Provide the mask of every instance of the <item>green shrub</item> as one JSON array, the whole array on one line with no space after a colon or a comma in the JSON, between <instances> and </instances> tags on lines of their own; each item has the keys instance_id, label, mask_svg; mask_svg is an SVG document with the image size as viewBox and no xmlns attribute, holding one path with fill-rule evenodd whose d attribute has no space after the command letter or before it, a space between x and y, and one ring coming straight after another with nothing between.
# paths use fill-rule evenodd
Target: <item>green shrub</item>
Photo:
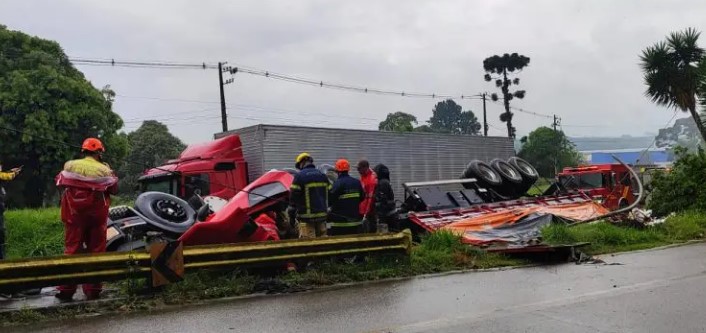
<instances>
[{"instance_id":1,"label":"green shrub","mask_svg":"<svg viewBox=\"0 0 706 333\"><path fill-rule=\"evenodd\" d=\"M695 153L689 154L686 149L681 148L677 148L675 152L677 159L671 171L667 173L656 173L651 183L653 190L648 201L648 206L656 216L663 216L673 212L678 212L690 209L702 210L706 211L706 186L703 185L706 178L706 153L700 149Z\"/></svg>"}]
</instances>

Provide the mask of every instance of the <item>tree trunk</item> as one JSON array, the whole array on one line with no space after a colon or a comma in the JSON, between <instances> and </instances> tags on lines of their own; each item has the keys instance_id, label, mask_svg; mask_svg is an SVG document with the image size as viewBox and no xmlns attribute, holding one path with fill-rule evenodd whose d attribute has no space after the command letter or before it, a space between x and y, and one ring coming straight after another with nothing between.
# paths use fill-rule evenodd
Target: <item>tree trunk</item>
<instances>
[{"instance_id":1,"label":"tree trunk","mask_svg":"<svg viewBox=\"0 0 706 333\"><path fill-rule=\"evenodd\" d=\"M702 142L706 143L706 129L703 124L700 117L696 111L696 107L694 102L694 105L690 106L689 109L690 112L692 117L695 122L700 134L703 141Z\"/></svg>"},{"instance_id":2,"label":"tree trunk","mask_svg":"<svg viewBox=\"0 0 706 333\"><path fill-rule=\"evenodd\" d=\"M513 139L512 122L512 114L510 111L509 98L508 100L509 90L507 75L507 72L504 68L503 73L503 89L502 87L504 105L506 112L506 122L508 133L509 138Z\"/></svg>"}]
</instances>

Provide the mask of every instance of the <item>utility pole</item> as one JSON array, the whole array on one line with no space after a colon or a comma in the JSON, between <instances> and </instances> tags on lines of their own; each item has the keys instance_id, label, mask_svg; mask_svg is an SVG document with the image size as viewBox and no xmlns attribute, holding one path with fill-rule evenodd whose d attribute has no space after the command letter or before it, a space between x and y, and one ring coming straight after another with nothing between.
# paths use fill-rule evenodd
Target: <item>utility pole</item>
<instances>
[{"instance_id":1,"label":"utility pole","mask_svg":"<svg viewBox=\"0 0 706 333\"><path fill-rule=\"evenodd\" d=\"M224 92L224 86L234 82L234 78L230 78L224 81L223 78L223 73L228 72L232 75L236 74L239 68L233 68L229 66L223 66L228 62L219 62L218 64L220 97L221 111L222 124L222 128L223 132L229 131L228 130L226 107Z\"/></svg>"},{"instance_id":2,"label":"utility pole","mask_svg":"<svg viewBox=\"0 0 706 333\"><path fill-rule=\"evenodd\" d=\"M561 146L560 148L561 142L560 137L557 128L557 126L559 126L561 119L554 114L553 117L553 122L552 126L555 133L555 137L557 141L555 144L554 165L554 174L555 176L558 172L559 165L558 164L559 152L560 154Z\"/></svg>"},{"instance_id":3,"label":"utility pole","mask_svg":"<svg viewBox=\"0 0 706 333\"><path fill-rule=\"evenodd\" d=\"M483 120L484 136L488 137L488 125L487 121L486 104L486 97L487 93L484 92L482 95L483 105Z\"/></svg>"},{"instance_id":4,"label":"utility pole","mask_svg":"<svg viewBox=\"0 0 706 333\"><path fill-rule=\"evenodd\" d=\"M224 132L228 131L227 118L225 99L224 93L223 72L223 62L219 62L218 65L219 87L220 91L220 99L221 109L222 131Z\"/></svg>"}]
</instances>

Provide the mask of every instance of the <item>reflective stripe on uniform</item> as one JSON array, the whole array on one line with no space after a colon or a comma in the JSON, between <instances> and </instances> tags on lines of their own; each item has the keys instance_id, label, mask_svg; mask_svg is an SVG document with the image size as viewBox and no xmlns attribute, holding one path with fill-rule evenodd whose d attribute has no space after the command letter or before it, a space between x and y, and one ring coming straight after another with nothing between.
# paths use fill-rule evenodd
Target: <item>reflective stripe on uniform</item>
<instances>
[{"instance_id":1,"label":"reflective stripe on uniform","mask_svg":"<svg viewBox=\"0 0 706 333\"><path fill-rule=\"evenodd\" d=\"M306 217L313 217L311 213L311 208L310 189L313 188L323 187L328 188L330 185L330 183L324 182L311 182L313 183L308 183L304 185L305 195L305 205L306 213L301 216ZM328 198L328 192L325 193L327 200ZM325 213L321 213L325 215L327 214Z\"/></svg>"},{"instance_id":2,"label":"reflective stripe on uniform","mask_svg":"<svg viewBox=\"0 0 706 333\"><path fill-rule=\"evenodd\" d=\"M364 223L361 221L356 221L354 222L331 222L327 223L327 226L330 227L353 227L362 225Z\"/></svg>"},{"instance_id":3,"label":"reflective stripe on uniform","mask_svg":"<svg viewBox=\"0 0 706 333\"><path fill-rule=\"evenodd\" d=\"M293 184L290 187L290 189L294 189L299 190L302 188L299 185Z\"/></svg>"},{"instance_id":4,"label":"reflective stripe on uniform","mask_svg":"<svg viewBox=\"0 0 706 333\"><path fill-rule=\"evenodd\" d=\"M339 195L339 199L347 199L356 198L360 198L360 193L350 193L348 194L344 194L340 196Z\"/></svg>"},{"instance_id":5,"label":"reflective stripe on uniform","mask_svg":"<svg viewBox=\"0 0 706 333\"><path fill-rule=\"evenodd\" d=\"M318 187L329 187L330 185L330 183L324 182L311 182L313 183L304 184L305 188Z\"/></svg>"},{"instance_id":6,"label":"reflective stripe on uniform","mask_svg":"<svg viewBox=\"0 0 706 333\"><path fill-rule=\"evenodd\" d=\"M301 218L315 218L326 217L327 215L326 211L321 213L312 213L298 214L298 217Z\"/></svg>"}]
</instances>

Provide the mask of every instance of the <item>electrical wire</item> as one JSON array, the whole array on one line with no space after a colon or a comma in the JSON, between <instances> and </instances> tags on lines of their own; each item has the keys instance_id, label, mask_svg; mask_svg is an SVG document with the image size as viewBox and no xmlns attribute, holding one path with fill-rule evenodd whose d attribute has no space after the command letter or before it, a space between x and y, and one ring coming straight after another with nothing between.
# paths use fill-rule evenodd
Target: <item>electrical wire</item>
<instances>
[{"instance_id":1,"label":"electrical wire","mask_svg":"<svg viewBox=\"0 0 706 333\"><path fill-rule=\"evenodd\" d=\"M234 74L241 73L257 76L293 83L311 86L361 93L394 96L417 98L448 99L482 99L482 94L470 94L466 95L426 93L422 92L407 92L403 90L388 90L376 88L372 88L340 83L333 83L292 75L284 74L256 68L243 66L233 66L225 65L224 73ZM159 61L118 61L113 59L87 58L78 58L70 57L69 59L73 64L84 65L122 67L149 68L182 69L217 69L218 65L204 62L202 63L182 63Z\"/></svg>"}]
</instances>

